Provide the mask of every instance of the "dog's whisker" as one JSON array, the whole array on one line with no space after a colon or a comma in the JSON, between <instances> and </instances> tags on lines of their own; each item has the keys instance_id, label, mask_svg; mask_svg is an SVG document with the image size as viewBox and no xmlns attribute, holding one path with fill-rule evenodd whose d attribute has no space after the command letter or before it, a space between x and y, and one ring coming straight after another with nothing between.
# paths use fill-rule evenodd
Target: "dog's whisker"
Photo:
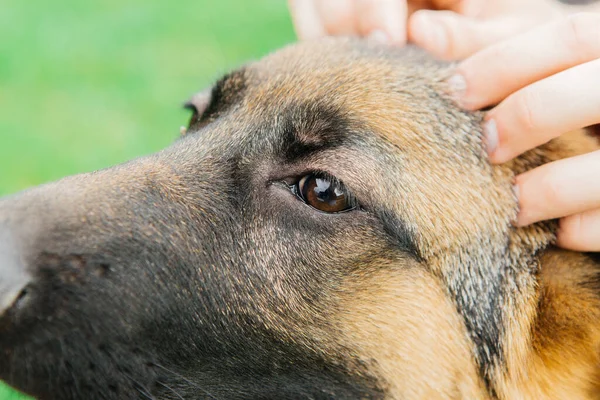
<instances>
[{"instance_id":1,"label":"dog's whisker","mask_svg":"<svg viewBox=\"0 0 600 400\"><path fill-rule=\"evenodd\" d=\"M218 400L217 397L212 394L205 389L201 387L197 384L190 380L186 378L182 375L163 366L153 362L152 365L156 366L156 367L160 368L169 373L176 376L181 379L185 382L200 390L210 398L216 400Z\"/></svg>"},{"instance_id":2,"label":"dog's whisker","mask_svg":"<svg viewBox=\"0 0 600 400\"><path fill-rule=\"evenodd\" d=\"M146 392L145 391L138 387L136 387L136 389L141 395L150 400L156 400L152 395Z\"/></svg>"},{"instance_id":3,"label":"dog's whisker","mask_svg":"<svg viewBox=\"0 0 600 400\"><path fill-rule=\"evenodd\" d=\"M164 387L170 391L180 399L183 400L185 400L183 396L180 394L173 388L160 381L157 381L157 385L158 384Z\"/></svg>"},{"instance_id":4,"label":"dog's whisker","mask_svg":"<svg viewBox=\"0 0 600 400\"><path fill-rule=\"evenodd\" d=\"M136 380L131 376L127 374L123 374L132 381L135 385L135 389L142 395L146 398L150 400L156 400L155 398L146 387Z\"/></svg>"}]
</instances>

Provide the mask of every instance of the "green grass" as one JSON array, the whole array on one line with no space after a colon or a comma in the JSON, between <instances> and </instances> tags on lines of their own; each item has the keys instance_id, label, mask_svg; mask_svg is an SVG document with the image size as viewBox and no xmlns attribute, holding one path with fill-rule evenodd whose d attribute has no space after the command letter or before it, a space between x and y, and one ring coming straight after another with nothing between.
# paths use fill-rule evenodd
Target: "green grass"
<instances>
[{"instance_id":1,"label":"green grass","mask_svg":"<svg viewBox=\"0 0 600 400\"><path fill-rule=\"evenodd\" d=\"M165 147L178 136L178 127L187 121L188 115L179 106L194 91L208 85L222 73L250 59L255 59L295 39L284 0L152 0L0 0L0 196L67 175L103 168ZM0 400L23 398L0 384Z\"/></svg>"},{"instance_id":2,"label":"green grass","mask_svg":"<svg viewBox=\"0 0 600 400\"><path fill-rule=\"evenodd\" d=\"M0 194L6 194L70 174L98 169L165 147L178 135L178 128L188 117L178 106L191 93L207 85L225 71L293 40L293 34L284 0L184 0L180 1L116 0L60 0L47 1L0 0Z\"/></svg>"}]
</instances>

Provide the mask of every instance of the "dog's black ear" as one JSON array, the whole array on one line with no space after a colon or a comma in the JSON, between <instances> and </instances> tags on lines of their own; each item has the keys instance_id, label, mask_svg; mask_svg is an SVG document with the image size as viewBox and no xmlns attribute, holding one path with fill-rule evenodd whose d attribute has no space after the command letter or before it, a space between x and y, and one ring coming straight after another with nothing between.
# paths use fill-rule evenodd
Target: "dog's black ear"
<instances>
[{"instance_id":1,"label":"dog's black ear","mask_svg":"<svg viewBox=\"0 0 600 400\"><path fill-rule=\"evenodd\" d=\"M183 107L193 112L187 127L181 127L180 131L182 135L185 135L189 129L200 121L206 110L211 102L213 89L211 87L197 93L192 96L189 100L184 103Z\"/></svg>"},{"instance_id":2,"label":"dog's black ear","mask_svg":"<svg viewBox=\"0 0 600 400\"><path fill-rule=\"evenodd\" d=\"M193 114L187 129L182 129L182 134L184 134L189 130L197 130L213 121L225 113L244 97L246 86L246 70L242 68L227 74L217 81L212 87L198 93L185 103L185 107L192 110Z\"/></svg>"}]
</instances>

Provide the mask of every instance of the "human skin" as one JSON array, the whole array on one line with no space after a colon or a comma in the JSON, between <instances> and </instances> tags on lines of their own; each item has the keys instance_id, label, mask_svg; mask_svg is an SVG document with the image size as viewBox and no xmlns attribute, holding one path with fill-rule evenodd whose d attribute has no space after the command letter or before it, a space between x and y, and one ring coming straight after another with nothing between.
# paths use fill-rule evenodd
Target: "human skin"
<instances>
[{"instance_id":1,"label":"human skin","mask_svg":"<svg viewBox=\"0 0 600 400\"><path fill-rule=\"evenodd\" d=\"M503 163L526 151L567 132L600 123L600 93L597 89L600 75L600 13L578 13L541 26L522 34L490 46L476 53L459 64L453 81L456 85L456 98L465 108L474 110L495 105L486 115L484 126L488 153L492 163ZM562 247L582 251L600 251L600 150L588 154L547 164L518 176L515 185L521 203L516 225L523 226L542 220L561 217L557 243Z\"/></svg>"},{"instance_id":2,"label":"human skin","mask_svg":"<svg viewBox=\"0 0 600 400\"><path fill-rule=\"evenodd\" d=\"M428 47L438 46L436 53L459 59L461 55L470 53L486 44L511 35L552 18L582 9L588 10L594 6L578 7L551 0L374 0L289 0L289 5L295 28L299 38L303 40L328 35L347 35L370 36L402 46L409 40ZM478 31L477 37L454 37L464 31ZM441 49L445 43L436 43L436 39L443 40L449 39L447 49ZM409 21L414 26L407 30ZM581 2L586 0L570 0Z\"/></svg>"}]
</instances>

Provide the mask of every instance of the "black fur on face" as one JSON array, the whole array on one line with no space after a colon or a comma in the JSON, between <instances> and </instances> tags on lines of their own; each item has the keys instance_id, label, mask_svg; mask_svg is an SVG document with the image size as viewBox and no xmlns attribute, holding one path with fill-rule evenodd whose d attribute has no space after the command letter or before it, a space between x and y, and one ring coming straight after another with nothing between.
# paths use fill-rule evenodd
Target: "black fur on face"
<instances>
[{"instance_id":1,"label":"black fur on face","mask_svg":"<svg viewBox=\"0 0 600 400\"><path fill-rule=\"evenodd\" d=\"M329 321L345 276L386 251L388 257L417 252L408 234L401 230L382 206L365 201L362 209L342 214L323 214L299 200L284 182L313 172L312 160L320 158L319 171L328 163L336 164L326 153L344 157L344 148L368 148L366 141L349 135L362 129L339 109L317 101L293 101L270 110L264 109L258 117L239 110L245 84L242 71L219 81L199 126L191 125L191 133L163 152L109 170L68 178L0 202L1 228L11 232L32 281L20 299L0 320L0 377L13 386L41 399L204 398L380 398L383 392L376 379L358 363L343 358L344 349L331 343L331 336L338 328ZM395 251L398 240L407 246Z\"/></svg>"},{"instance_id":2,"label":"black fur on face","mask_svg":"<svg viewBox=\"0 0 600 400\"><path fill-rule=\"evenodd\" d=\"M378 369L383 360L363 353L345 321L361 320L363 313L351 314L350 303L362 282L386 272L394 283L415 269L431 278L424 291L443 287L440 309L448 298L455 307L448 319L457 315L456 342L468 342L464 364L480 373L468 378L476 389L481 378L493 394L492 373L503 357L502 339L514 298L535 285L530 275L531 255L547 244L509 238L513 202L509 170L493 171L483 155L478 116L460 111L439 88L448 68L411 49L393 51L362 43L333 41L328 44L290 48L221 79L193 119L187 134L162 152L106 170L67 178L0 201L0 239L8 235L30 282L11 308L0 316L0 380L41 399L203 398L212 399L390 398L390 376L383 378ZM357 208L343 213L324 213L305 203L291 188L302 177L315 173L336 177L357 200ZM472 174L463 182L456 181L462 172ZM463 384L459 373L451 388ZM435 321L432 314L418 320ZM464 365L452 360L458 372ZM414 382L400 382L410 389Z\"/></svg>"},{"instance_id":3,"label":"black fur on face","mask_svg":"<svg viewBox=\"0 0 600 400\"><path fill-rule=\"evenodd\" d=\"M179 396L197 398L275 398L380 397L374 378L349 373L341 358L336 365L321 352L319 341L307 333L328 329L327 314L335 309L335 293L344 274L378 251L384 242L349 250L347 236L386 236L381 222L363 210L339 215L324 214L299 201L282 182L287 178L310 172L304 167L288 167L320 150L317 146L300 144L294 134L294 120L305 122L291 111L280 122L230 124L219 121L183 139L162 153L116 168L66 180L25 193L0 205L4 229L10 229L23 245L27 268L35 279L24 298L2 318L0 345L4 355L0 362L0 376L10 384L40 398L175 398ZM340 130L323 135L337 135L339 143L345 134L342 116L315 109L314 123L335 123ZM31 211L42 207L48 211L32 217ZM333 146L326 136L322 146Z\"/></svg>"}]
</instances>

